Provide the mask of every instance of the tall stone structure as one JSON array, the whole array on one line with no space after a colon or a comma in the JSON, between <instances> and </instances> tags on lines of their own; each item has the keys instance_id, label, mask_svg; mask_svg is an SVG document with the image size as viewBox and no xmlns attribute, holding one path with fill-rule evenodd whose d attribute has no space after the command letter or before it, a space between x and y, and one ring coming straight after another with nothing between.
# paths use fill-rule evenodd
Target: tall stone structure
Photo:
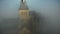
<instances>
[{"instance_id":1,"label":"tall stone structure","mask_svg":"<svg viewBox=\"0 0 60 34\"><path fill-rule=\"evenodd\" d=\"M28 6L27 6L26 0L21 0L20 8L19 8L19 12L18 13L19 13L19 23L18 23L19 25L18 25L18 34L36 34L36 30L38 26L37 26L39 22L39 18L37 16L39 15L35 14L35 12L32 12L30 13ZM32 14L31 14L32 13Z\"/></svg>"},{"instance_id":2,"label":"tall stone structure","mask_svg":"<svg viewBox=\"0 0 60 34\"><path fill-rule=\"evenodd\" d=\"M27 5L26 0L21 0L20 9L19 13L20 17L20 19L25 21L25 20L29 19L29 10Z\"/></svg>"},{"instance_id":3,"label":"tall stone structure","mask_svg":"<svg viewBox=\"0 0 60 34\"><path fill-rule=\"evenodd\" d=\"M31 31L31 26L32 24L30 22L31 16L30 18L28 6L27 5L26 0L21 0L21 2L19 10L19 15L21 26L21 28L19 25L18 30L18 34L32 34Z\"/></svg>"}]
</instances>

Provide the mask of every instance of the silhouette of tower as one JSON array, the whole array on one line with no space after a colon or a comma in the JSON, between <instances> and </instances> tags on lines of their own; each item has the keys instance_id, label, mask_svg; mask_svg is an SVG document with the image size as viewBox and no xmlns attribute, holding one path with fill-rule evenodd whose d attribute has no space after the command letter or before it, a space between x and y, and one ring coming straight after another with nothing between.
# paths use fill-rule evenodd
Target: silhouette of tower
<instances>
[{"instance_id":1,"label":"silhouette of tower","mask_svg":"<svg viewBox=\"0 0 60 34\"><path fill-rule=\"evenodd\" d=\"M20 20L22 24L22 27L21 28L18 32L18 34L31 34L30 27L30 22L29 24L30 19L28 6L27 5L26 0L21 0L19 11Z\"/></svg>"}]
</instances>

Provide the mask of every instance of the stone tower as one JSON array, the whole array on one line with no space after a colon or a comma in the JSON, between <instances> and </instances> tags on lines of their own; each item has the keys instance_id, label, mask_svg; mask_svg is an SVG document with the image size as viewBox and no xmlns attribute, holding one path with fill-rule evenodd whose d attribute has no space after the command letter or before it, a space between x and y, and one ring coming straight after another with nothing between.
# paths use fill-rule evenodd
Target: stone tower
<instances>
[{"instance_id":1,"label":"stone tower","mask_svg":"<svg viewBox=\"0 0 60 34\"><path fill-rule=\"evenodd\" d=\"M20 23L22 24L20 28L19 27L20 31L19 29L18 34L31 34L31 32L30 27L31 29L30 25L30 21L29 23L30 19L29 10L27 5L26 0L21 0L20 8L19 9L19 13Z\"/></svg>"},{"instance_id":2,"label":"stone tower","mask_svg":"<svg viewBox=\"0 0 60 34\"><path fill-rule=\"evenodd\" d=\"M21 0L20 8L19 8L19 15L20 15L21 20L24 20L24 21L26 20L29 19L29 9L28 9L27 3L26 3L26 0ZM26 19L24 20L24 19Z\"/></svg>"}]
</instances>

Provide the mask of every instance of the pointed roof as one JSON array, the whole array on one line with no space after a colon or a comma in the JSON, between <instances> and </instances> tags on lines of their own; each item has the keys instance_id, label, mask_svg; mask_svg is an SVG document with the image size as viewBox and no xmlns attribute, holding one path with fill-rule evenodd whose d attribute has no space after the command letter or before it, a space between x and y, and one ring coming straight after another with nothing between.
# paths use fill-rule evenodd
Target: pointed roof
<instances>
[{"instance_id":1,"label":"pointed roof","mask_svg":"<svg viewBox=\"0 0 60 34\"><path fill-rule=\"evenodd\" d=\"M27 10L28 8L26 1L27 0L21 0L20 7L19 11L20 10Z\"/></svg>"}]
</instances>

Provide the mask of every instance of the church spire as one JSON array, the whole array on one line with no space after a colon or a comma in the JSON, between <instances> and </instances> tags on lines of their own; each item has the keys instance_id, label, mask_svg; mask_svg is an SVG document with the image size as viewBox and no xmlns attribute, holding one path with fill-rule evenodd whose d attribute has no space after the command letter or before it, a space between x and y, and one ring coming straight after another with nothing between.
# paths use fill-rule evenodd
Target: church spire
<instances>
[{"instance_id":1,"label":"church spire","mask_svg":"<svg viewBox=\"0 0 60 34\"><path fill-rule=\"evenodd\" d=\"M28 7L26 1L27 0L21 0L20 6L20 10L24 10L29 8Z\"/></svg>"}]
</instances>

